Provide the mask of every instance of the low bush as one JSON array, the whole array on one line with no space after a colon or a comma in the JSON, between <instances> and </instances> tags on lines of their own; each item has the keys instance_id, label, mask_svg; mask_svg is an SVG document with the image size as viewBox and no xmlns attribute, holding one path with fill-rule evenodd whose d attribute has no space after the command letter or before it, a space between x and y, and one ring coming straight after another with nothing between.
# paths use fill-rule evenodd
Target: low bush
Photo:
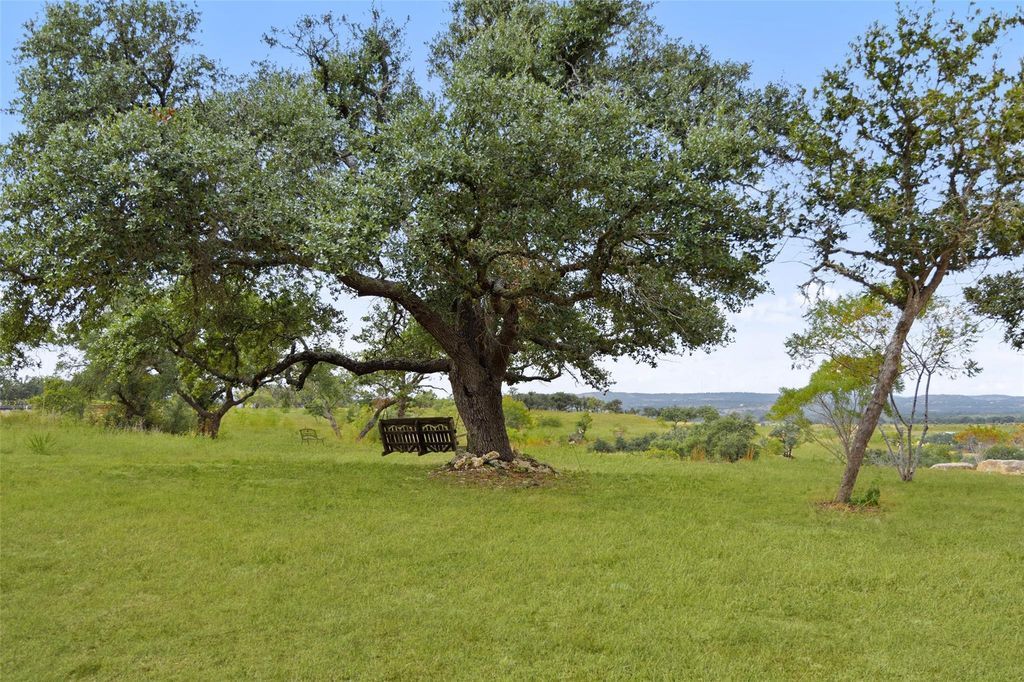
<instances>
[{"instance_id":1,"label":"low bush","mask_svg":"<svg viewBox=\"0 0 1024 682\"><path fill-rule=\"evenodd\" d=\"M175 398L162 404L158 410L155 420L158 430L172 434L184 434L195 430L197 421L195 413L180 399Z\"/></svg>"},{"instance_id":2,"label":"low bush","mask_svg":"<svg viewBox=\"0 0 1024 682\"><path fill-rule=\"evenodd\" d=\"M656 432L650 432L628 439L622 436L617 436L613 442L600 438L596 439L591 446L592 450L605 453L620 452L636 452L645 453L652 450L658 450L671 452L678 457L682 451L682 441L681 436L684 430L674 429L666 434L660 434Z\"/></svg>"},{"instance_id":3,"label":"low bush","mask_svg":"<svg viewBox=\"0 0 1024 682\"><path fill-rule=\"evenodd\" d=\"M35 434L28 437L27 444L30 451L37 456L48 456L54 454L54 449L56 445L56 440L49 432L42 434Z\"/></svg>"},{"instance_id":4,"label":"low bush","mask_svg":"<svg viewBox=\"0 0 1024 682\"><path fill-rule=\"evenodd\" d=\"M42 394L33 399L35 406L44 411L54 414L67 415L82 418L89 401L83 390L69 381L54 377L49 377L44 380L44 388Z\"/></svg>"},{"instance_id":5,"label":"low bush","mask_svg":"<svg viewBox=\"0 0 1024 682\"><path fill-rule=\"evenodd\" d=\"M562 427L563 423L561 419L555 416L546 416L539 419L537 423L539 427L553 428L557 428Z\"/></svg>"},{"instance_id":6,"label":"low bush","mask_svg":"<svg viewBox=\"0 0 1024 682\"><path fill-rule=\"evenodd\" d=\"M760 449L755 423L751 419L731 415L682 428L675 428L665 433L651 432L631 438L618 437L613 441L597 438L590 448L597 452L637 452L646 453L657 452L661 457L666 453L671 453L680 458L709 459L734 462L740 459L757 457Z\"/></svg>"},{"instance_id":7,"label":"low bush","mask_svg":"<svg viewBox=\"0 0 1024 682\"><path fill-rule=\"evenodd\" d=\"M868 448L865 452L865 460L869 465L878 466L891 466L892 462L890 460L886 451L879 448Z\"/></svg>"},{"instance_id":8,"label":"low bush","mask_svg":"<svg viewBox=\"0 0 1024 682\"><path fill-rule=\"evenodd\" d=\"M791 455L786 455L786 446L779 440L772 438L761 438L760 450L763 454L771 456L782 456L791 457Z\"/></svg>"},{"instance_id":9,"label":"low bush","mask_svg":"<svg viewBox=\"0 0 1024 682\"><path fill-rule=\"evenodd\" d=\"M927 435L924 440L925 444L944 445L954 445L954 433L950 432L938 432Z\"/></svg>"},{"instance_id":10,"label":"low bush","mask_svg":"<svg viewBox=\"0 0 1024 682\"><path fill-rule=\"evenodd\" d=\"M577 432L580 437L584 437L587 431L593 423L593 416L589 413L583 413L575 424Z\"/></svg>"},{"instance_id":11,"label":"low bush","mask_svg":"<svg viewBox=\"0 0 1024 682\"><path fill-rule=\"evenodd\" d=\"M957 449L950 445L946 444L927 444L922 448L918 467L929 467L935 464L959 461L962 459Z\"/></svg>"},{"instance_id":12,"label":"low bush","mask_svg":"<svg viewBox=\"0 0 1024 682\"><path fill-rule=\"evenodd\" d=\"M521 401L509 396L505 396L502 400L502 409L507 429L520 430L527 428L532 425L532 417L526 405Z\"/></svg>"},{"instance_id":13,"label":"low bush","mask_svg":"<svg viewBox=\"0 0 1024 682\"><path fill-rule=\"evenodd\" d=\"M851 504L855 506L866 507L878 507L880 503L880 489L877 484L871 484L862 494L851 496Z\"/></svg>"},{"instance_id":14,"label":"low bush","mask_svg":"<svg viewBox=\"0 0 1024 682\"><path fill-rule=\"evenodd\" d=\"M728 415L695 425L686 430L682 445L683 451L690 455L698 451L704 453L706 458L732 462L745 458L756 458L758 454L758 440L755 422L749 417L741 417L734 415Z\"/></svg>"},{"instance_id":15,"label":"low bush","mask_svg":"<svg viewBox=\"0 0 1024 682\"><path fill-rule=\"evenodd\" d=\"M1024 460L1024 448L1005 444L998 444L987 449L984 454L986 458L991 459L1014 460Z\"/></svg>"},{"instance_id":16,"label":"low bush","mask_svg":"<svg viewBox=\"0 0 1024 682\"><path fill-rule=\"evenodd\" d=\"M643 454L647 457L658 459L675 459L679 457L678 453L673 450L656 448L652 448L645 451Z\"/></svg>"}]
</instances>

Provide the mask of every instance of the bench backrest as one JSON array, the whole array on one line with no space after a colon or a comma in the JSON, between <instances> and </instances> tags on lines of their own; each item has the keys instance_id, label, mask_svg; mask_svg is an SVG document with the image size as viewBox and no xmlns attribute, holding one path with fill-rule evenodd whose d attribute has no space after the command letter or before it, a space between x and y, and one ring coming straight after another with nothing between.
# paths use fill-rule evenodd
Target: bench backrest
<instances>
[{"instance_id":1,"label":"bench backrest","mask_svg":"<svg viewBox=\"0 0 1024 682\"><path fill-rule=\"evenodd\" d=\"M317 439L318 437L316 430L309 428L303 428L299 430L300 436L302 440L306 440Z\"/></svg>"},{"instance_id":2,"label":"bench backrest","mask_svg":"<svg viewBox=\"0 0 1024 682\"><path fill-rule=\"evenodd\" d=\"M394 452L416 452L421 455L433 452L455 451L458 447L454 419L450 417L419 417L417 418L385 419L379 421L379 429L384 455Z\"/></svg>"}]
</instances>

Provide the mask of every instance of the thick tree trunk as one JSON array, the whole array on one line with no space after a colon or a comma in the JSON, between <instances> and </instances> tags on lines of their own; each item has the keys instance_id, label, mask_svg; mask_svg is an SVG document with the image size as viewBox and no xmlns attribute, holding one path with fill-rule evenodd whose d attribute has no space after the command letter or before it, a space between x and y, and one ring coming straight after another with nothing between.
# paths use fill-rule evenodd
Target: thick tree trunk
<instances>
[{"instance_id":1,"label":"thick tree trunk","mask_svg":"<svg viewBox=\"0 0 1024 682\"><path fill-rule=\"evenodd\" d=\"M213 439L217 438L224 412L211 412L206 411L198 413L198 420L197 429L199 434Z\"/></svg>"},{"instance_id":2,"label":"thick tree trunk","mask_svg":"<svg viewBox=\"0 0 1024 682\"><path fill-rule=\"evenodd\" d=\"M502 378L493 376L477 363L458 363L453 360L449 375L455 404L467 431L467 449L472 453L480 455L495 451L500 454L502 460L511 461L514 457L506 429L502 406Z\"/></svg>"},{"instance_id":3,"label":"thick tree trunk","mask_svg":"<svg viewBox=\"0 0 1024 682\"><path fill-rule=\"evenodd\" d=\"M892 388L900 373L900 364L903 347L914 321L930 297L930 291L922 295L911 297L904 308L886 348L873 393L859 422L853 437L841 483L834 501L846 504L850 502L855 483L866 452L868 444L876 429Z\"/></svg>"}]
</instances>

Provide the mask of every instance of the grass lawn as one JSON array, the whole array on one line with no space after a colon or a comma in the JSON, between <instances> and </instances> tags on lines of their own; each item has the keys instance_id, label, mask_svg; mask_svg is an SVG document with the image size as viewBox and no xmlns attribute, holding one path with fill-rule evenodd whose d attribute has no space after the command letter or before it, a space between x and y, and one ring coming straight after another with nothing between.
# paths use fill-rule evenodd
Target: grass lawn
<instances>
[{"instance_id":1,"label":"grass lawn","mask_svg":"<svg viewBox=\"0 0 1024 682\"><path fill-rule=\"evenodd\" d=\"M557 484L546 488L493 489L426 476L444 455L380 457L376 446L335 440L320 421L327 446L301 446L294 429L309 419L297 413L243 410L228 416L221 440L113 432L21 414L0 418L0 560L2 676L5 681L79 678L222 679L881 679L1021 680L1024 667L1024 478L926 469L908 486L888 470L865 469L861 482L881 484L882 511L854 514L819 510L815 504L833 494L841 470L823 456L798 450L795 462L772 457L733 465L606 455L545 443L553 435L539 430L522 435L527 452L568 472ZM593 432L650 430L652 423L638 417L599 415ZM32 451L32 437L50 433L49 455Z\"/></svg>"}]
</instances>

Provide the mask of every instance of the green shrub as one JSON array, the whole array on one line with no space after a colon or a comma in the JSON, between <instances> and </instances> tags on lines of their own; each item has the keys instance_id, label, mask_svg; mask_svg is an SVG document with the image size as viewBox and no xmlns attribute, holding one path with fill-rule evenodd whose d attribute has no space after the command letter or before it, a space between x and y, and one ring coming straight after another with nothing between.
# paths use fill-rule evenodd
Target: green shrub
<instances>
[{"instance_id":1,"label":"green shrub","mask_svg":"<svg viewBox=\"0 0 1024 682\"><path fill-rule=\"evenodd\" d=\"M34 399L35 406L44 411L57 414L82 417L88 404L88 399L83 390L69 381L54 377L45 378L43 393Z\"/></svg>"},{"instance_id":2,"label":"green shrub","mask_svg":"<svg viewBox=\"0 0 1024 682\"><path fill-rule=\"evenodd\" d=\"M643 454L647 457L661 459L675 459L679 458L679 453L673 450L654 448L646 450Z\"/></svg>"},{"instance_id":3,"label":"green shrub","mask_svg":"<svg viewBox=\"0 0 1024 682\"><path fill-rule=\"evenodd\" d=\"M877 484L872 484L861 495L853 495L851 498L851 504L855 506L866 507L878 507L880 503L880 489Z\"/></svg>"},{"instance_id":4,"label":"green shrub","mask_svg":"<svg viewBox=\"0 0 1024 682\"><path fill-rule=\"evenodd\" d=\"M563 426L563 423L561 419L555 416L546 416L539 419L538 423L539 427L556 428Z\"/></svg>"},{"instance_id":5,"label":"green shrub","mask_svg":"<svg viewBox=\"0 0 1024 682\"><path fill-rule=\"evenodd\" d=\"M633 438L627 439L621 436L617 437L614 442L610 442L601 438L596 439L591 445L591 449L597 452L644 452L651 448L652 444L663 436L655 432L651 432Z\"/></svg>"},{"instance_id":6,"label":"green shrub","mask_svg":"<svg viewBox=\"0 0 1024 682\"><path fill-rule=\"evenodd\" d=\"M184 434L196 430L196 414L180 398L174 398L163 403L159 408L154 420L157 428L161 431L172 434Z\"/></svg>"},{"instance_id":7,"label":"green shrub","mask_svg":"<svg viewBox=\"0 0 1024 682\"><path fill-rule=\"evenodd\" d=\"M590 448L597 452L633 452L648 453L654 451L661 453L671 453L674 457L685 458L699 456L733 462L748 456L756 457L760 448L755 423L750 419L730 415L684 428L675 428L666 433L651 432L631 438L618 437L612 442L602 439L596 439Z\"/></svg>"},{"instance_id":8,"label":"green shrub","mask_svg":"<svg viewBox=\"0 0 1024 682\"><path fill-rule=\"evenodd\" d=\"M938 432L927 435L924 440L925 444L944 445L953 445L954 441L954 433L950 432Z\"/></svg>"},{"instance_id":9,"label":"green shrub","mask_svg":"<svg viewBox=\"0 0 1024 682\"><path fill-rule=\"evenodd\" d=\"M581 436L585 436L587 430L589 429L593 422L593 416L589 413L583 413L575 424L577 431Z\"/></svg>"},{"instance_id":10,"label":"green shrub","mask_svg":"<svg viewBox=\"0 0 1024 682\"><path fill-rule=\"evenodd\" d=\"M1006 444L998 444L989 448L984 452L984 456L989 459L1018 460L1024 460L1024 448Z\"/></svg>"},{"instance_id":11,"label":"green shrub","mask_svg":"<svg viewBox=\"0 0 1024 682\"><path fill-rule=\"evenodd\" d=\"M788 458L793 458L793 449L805 439L806 423L799 418L791 416L775 424L769 434L769 441L772 453Z\"/></svg>"},{"instance_id":12,"label":"green shrub","mask_svg":"<svg viewBox=\"0 0 1024 682\"><path fill-rule=\"evenodd\" d=\"M785 448L784 444L775 438L767 438L762 440L760 447L762 453L771 456L784 456Z\"/></svg>"},{"instance_id":13,"label":"green shrub","mask_svg":"<svg viewBox=\"0 0 1024 682\"><path fill-rule=\"evenodd\" d=\"M921 450L921 454L919 464L920 467L929 467L935 464L952 462L961 460L959 453L953 446L946 444L926 444Z\"/></svg>"},{"instance_id":14,"label":"green shrub","mask_svg":"<svg viewBox=\"0 0 1024 682\"><path fill-rule=\"evenodd\" d=\"M521 430L529 427L532 423L532 417L526 405L521 401L509 396L505 396L502 400L502 409L504 416L505 424L508 429Z\"/></svg>"},{"instance_id":15,"label":"green shrub","mask_svg":"<svg viewBox=\"0 0 1024 682\"><path fill-rule=\"evenodd\" d=\"M741 417L734 415L728 415L695 425L686 430L682 445L685 453L692 457L700 453L710 458L725 461L734 462L746 457L756 458L758 454L758 440L755 422L749 417Z\"/></svg>"},{"instance_id":16,"label":"green shrub","mask_svg":"<svg viewBox=\"0 0 1024 682\"><path fill-rule=\"evenodd\" d=\"M627 451L634 451L638 452L648 450L654 442L662 438L662 436L656 432L650 432L628 439L621 437L617 438L616 443L620 450Z\"/></svg>"},{"instance_id":17,"label":"green shrub","mask_svg":"<svg viewBox=\"0 0 1024 682\"><path fill-rule=\"evenodd\" d=\"M865 452L865 460L869 465L880 466L891 466L892 462L890 460L887 452L880 448L868 448Z\"/></svg>"},{"instance_id":18,"label":"green shrub","mask_svg":"<svg viewBox=\"0 0 1024 682\"><path fill-rule=\"evenodd\" d=\"M56 441L52 434L48 433L36 434L29 436L27 441L29 450L34 454L40 456L48 456L53 454L53 450L56 445Z\"/></svg>"}]
</instances>

